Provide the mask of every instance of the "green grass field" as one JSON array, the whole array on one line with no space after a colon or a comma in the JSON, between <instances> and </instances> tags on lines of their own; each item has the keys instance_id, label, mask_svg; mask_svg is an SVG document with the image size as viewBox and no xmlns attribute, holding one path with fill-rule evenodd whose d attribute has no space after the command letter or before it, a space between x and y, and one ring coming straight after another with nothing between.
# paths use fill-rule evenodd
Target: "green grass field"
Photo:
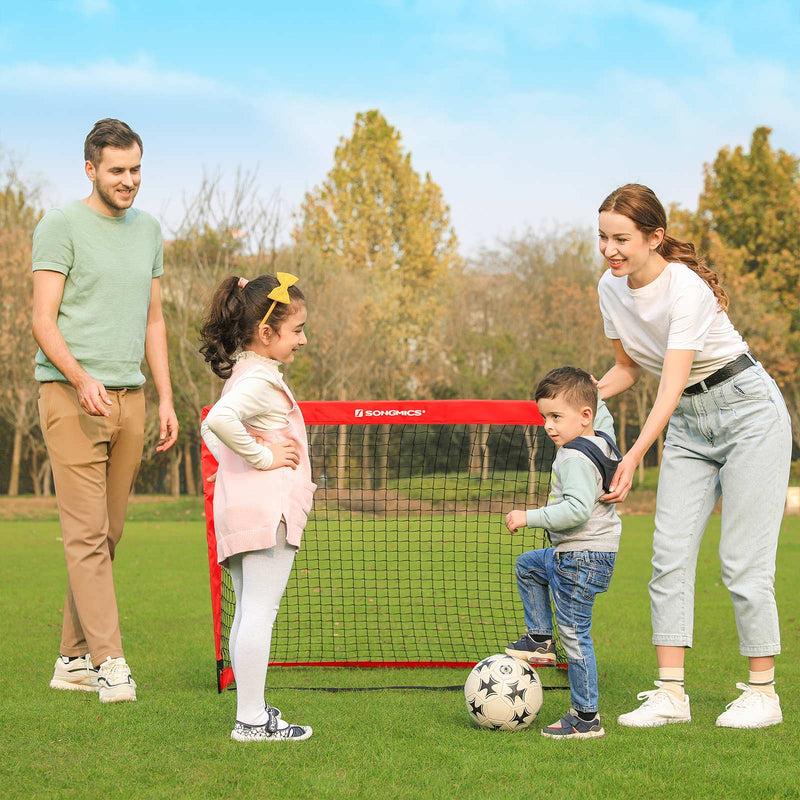
<instances>
[{"instance_id":1,"label":"green grass field","mask_svg":"<svg viewBox=\"0 0 800 800\"><path fill-rule=\"evenodd\" d=\"M595 628L606 739L584 742L555 742L538 735L539 724L517 733L483 731L469 723L461 693L400 690L329 693L284 687L462 684L467 671L273 669L269 698L288 718L314 726L314 738L299 744L238 745L228 739L235 711L235 693L216 693L204 528L194 503L135 505L119 553L116 578L126 652L138 685L139 703L101 706L94 695L53 691L47 687L57 652L65 577L58 524L49 519L0 522L3 635L0 646L0 774L3 797L210 798L481 798L585 796L591 798L787 798L800 796L797 783L800 623L795 576L800 568L800 517L784 520L777 581L785 653L778 660L778 687L785 715L784 725L756 732L716 729L714 718L736 694L735 681L746 680L746 661L739 656L730 601L720 579L716 555L720 517L713 517L698 563L696 644L687 661L693 723L643 731L617 727L616 715L634 706L636 692L650 688L654 673L647 594L652 517L625 516L622 548L611 589L596 604ZM568 708L568 692L550 690L537 723L549 724Z\"/></svg>"}]
</instances>

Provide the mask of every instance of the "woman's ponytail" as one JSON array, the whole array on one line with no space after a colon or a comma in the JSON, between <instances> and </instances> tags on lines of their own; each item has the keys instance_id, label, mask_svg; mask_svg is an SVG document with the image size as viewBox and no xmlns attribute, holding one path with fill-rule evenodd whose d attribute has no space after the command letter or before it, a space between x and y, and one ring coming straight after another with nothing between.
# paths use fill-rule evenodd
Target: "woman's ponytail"
<instances>
[{"instance_id":1,"label":"woman's ponytail","mask_svg":"<svg viewBox=\"0 0 800 800\"><path fill-rule=\"evenodd\" d=\"M708 267L702 258L697 255L693 243L685 242L665 234L661 243L656 250L669 262L679 262L684 264L697 274L709 287L715 296L720 310L726 311L729 305L729 297L719 282L717 273Z\"/></svg>"}]
</instances>

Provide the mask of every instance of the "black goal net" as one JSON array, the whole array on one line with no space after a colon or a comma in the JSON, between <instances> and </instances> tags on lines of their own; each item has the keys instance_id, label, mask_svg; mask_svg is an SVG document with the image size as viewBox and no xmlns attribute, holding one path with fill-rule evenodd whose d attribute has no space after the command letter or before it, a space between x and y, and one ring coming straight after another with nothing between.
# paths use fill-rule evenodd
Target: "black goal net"
<instances>
[{"instance_id":1,"label":"black goal net","mask_svg":"<svg viewBox=\"0 0 800 800\"><path fill-rule=\"evenodd\" d=\"M502 522L508 510L542 506L547 500L555 446L543 430L536 403L528 401L431 401L423 402L312 402L300 404L308 429L312 477L318 485L313 508L272 635L271 666L469 667L515 640L525 629L514 573L514 561L523 551L549 545L544 530L523 528L511 535ZM206 496L219 686L222 691L232 680L227 638L236 605L228 572L216 564L211 498ZM203 471L213 472L217 466L206 450ZM558 648L558 663L565 668L565 654Z\"/></svg>"}]
</instances>

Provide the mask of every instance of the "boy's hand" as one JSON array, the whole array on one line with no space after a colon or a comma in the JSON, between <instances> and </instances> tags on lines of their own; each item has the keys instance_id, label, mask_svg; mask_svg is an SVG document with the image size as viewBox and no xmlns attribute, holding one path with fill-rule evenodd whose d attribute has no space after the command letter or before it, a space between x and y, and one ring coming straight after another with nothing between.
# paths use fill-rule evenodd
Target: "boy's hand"
<instances>
[{"instance_id":1,"label":"boy's hand","mask_svg":"<svg viewBox=\"0 0 800 800\"><path fill-rule=\"evenodd\" d=\"M506 526L510 532L514 533L518 528L526 526L526 511L512 510L506 515L505 522Z\"/></svg>"},{"instance_id":2,"label":"boy's hand","mask_svg":"<svg viewBox=\"0 0 800 800\"><path fill-rule=\"evenodd\" d=\"M273 461L268 470L272 470L282 467L289 467L295 470L299 464L299 455L295 443L291 440L285 440L272 444L268 446L273 455Z\"/></svg>"}]
</instances>

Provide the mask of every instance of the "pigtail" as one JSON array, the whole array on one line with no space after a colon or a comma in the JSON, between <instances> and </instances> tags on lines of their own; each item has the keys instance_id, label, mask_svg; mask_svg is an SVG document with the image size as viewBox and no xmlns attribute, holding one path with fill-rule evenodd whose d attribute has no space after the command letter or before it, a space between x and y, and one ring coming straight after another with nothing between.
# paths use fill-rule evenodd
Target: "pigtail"
<instances>
[{"instance_id":1,"label":"pigtail","mask_svg":"<svg viewBox=\"0 0 800 800\"><path fill-rule=\"evenodd\" d=\"M229 276L222 281L213 295L209 309L200 332L200 338L203 343L200 348L200 352L215 374L224 379L230 378L234 362L233 356L243 343L242 323L246 306L243 291L239 286L239 279L235 276Z\"/></svg>"}]
</instances>

